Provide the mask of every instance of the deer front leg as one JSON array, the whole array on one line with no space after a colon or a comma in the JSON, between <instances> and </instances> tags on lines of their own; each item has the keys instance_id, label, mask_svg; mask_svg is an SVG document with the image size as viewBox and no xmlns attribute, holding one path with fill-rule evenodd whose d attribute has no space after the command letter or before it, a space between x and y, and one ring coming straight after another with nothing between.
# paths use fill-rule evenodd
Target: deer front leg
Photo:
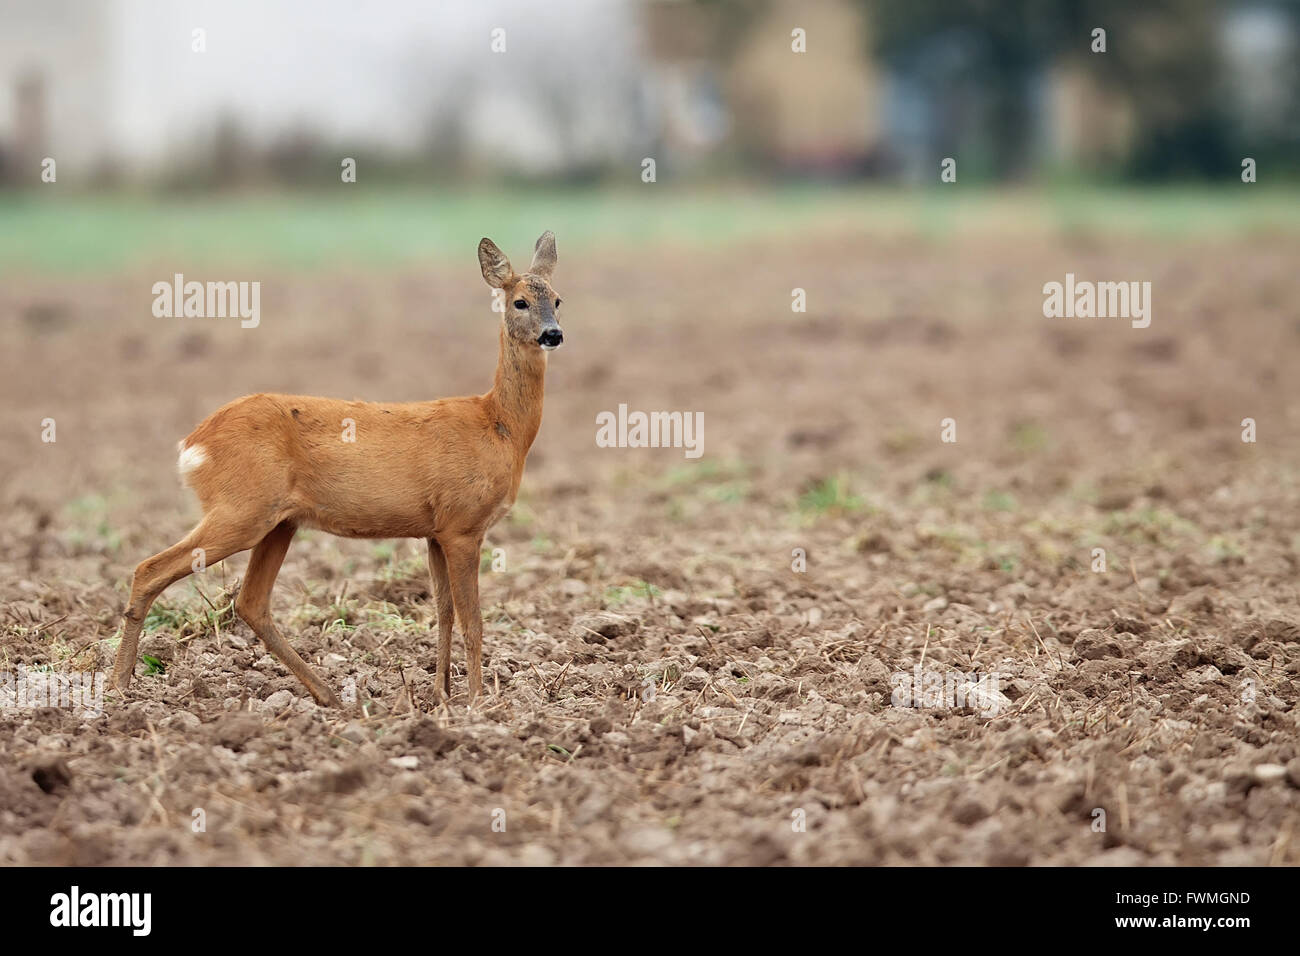
<instances>
[{"instance_id":1,"label":"deer front leg","mask_svg":"<svg viewBox=\"0 0 1300 956\"><path fill-rule=\"evenodd\" d=\"M452 591L447 562L441 546L436 539L431 538L427 540L430 575L437 611L437 622L439 632L435 683L444 699L450 697L450 672L454 610Z\"/></svg>"},{"instance_id":2,"label":"deer front leg","mask_svg":"<svg viewBox=\"0 0 1300 956\"><path fill-rule=\"evenodd\" d=\"M480 608L478 580L482 535L462 535L453 538L439 539L447 566L453 603L465 639L470 698L471 702L482 694L482 621Z\"/></svg>"}]
</instances>

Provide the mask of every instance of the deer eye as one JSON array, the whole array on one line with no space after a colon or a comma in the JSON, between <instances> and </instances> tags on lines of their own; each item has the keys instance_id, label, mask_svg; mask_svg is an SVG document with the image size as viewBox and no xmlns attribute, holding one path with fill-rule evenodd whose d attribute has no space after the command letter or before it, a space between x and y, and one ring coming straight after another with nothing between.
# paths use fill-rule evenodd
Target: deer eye
<instances>
[{"instance_id":1,"label":"deer eye","mask_svg":"<svg viewBox=\"0 0 1300 956\"><path fill-rule=\"evenodd\" d=\"M515 300L513 304L516 309L527 309L528 305L527 301L523 299Z\"/></svg>"}]
</instances>

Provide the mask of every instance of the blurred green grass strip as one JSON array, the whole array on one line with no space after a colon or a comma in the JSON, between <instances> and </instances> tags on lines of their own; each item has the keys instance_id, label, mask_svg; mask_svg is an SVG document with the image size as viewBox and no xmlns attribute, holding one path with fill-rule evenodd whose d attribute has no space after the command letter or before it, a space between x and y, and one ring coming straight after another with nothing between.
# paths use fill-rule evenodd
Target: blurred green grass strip
<instances>
[{"instance_id":1,"label":"blurred green grass strip","mask_svg":"<svg viewBox=\"0 0 1300 956\"><path fill-rule=\"evenodd\" d=\"M242 193L188 197L129 193L60 195L52 189L0 194L0 273L104 273L141 268L268 267L296 269L397 267L464 256L482 234L509 248L528 246L542 229L555 229L568 250L610 245L666 244L687 247L716 247L756 240L852 235L911 237L936 243L983 235L1138 235L1163 240L1226 240L1253 234L1300 233L1300 188L1263 186L1116 188L1098 187L1001 190L953 187L912 188L800 186L703 188L653 184L631 189L598 190L552 187L466 190L341 187L329 192Z\"/></svg>"}]
</instances>

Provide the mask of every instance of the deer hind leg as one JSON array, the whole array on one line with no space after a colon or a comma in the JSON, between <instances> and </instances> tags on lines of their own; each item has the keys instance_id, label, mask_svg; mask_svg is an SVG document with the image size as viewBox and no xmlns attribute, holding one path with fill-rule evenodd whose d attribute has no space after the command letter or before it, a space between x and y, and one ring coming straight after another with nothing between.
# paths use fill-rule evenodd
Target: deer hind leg
<instances>
[{"instance_id":1,"label":"deer hind leg","mask_svg":"<svg viewBox=\"0 0 1300 956\"><path fill-rule=\"evenodd\" d=\"M440 541L447 564L455 612L465 639L469 684L469 695L471 702L482 694L482 620L480 606L478 581L482 535L464 535Z\"/></svg>"},{"instance_id":2,"label":"deer hind leg","mask_svg":"<svg viewBox=\"0 0 1300 956\"><path fill-rule=\"evenodd\" d=\"M136 662L140 632L149 610L156 598L170 585L195 571L194 562L201 559L205 567L253 546L258 541L259 531L246 521L233 521L215 511L210 513L180 542L140 563L133 574L130 597L123 619L123 634L116 657L110 685L123 692L128 689Z\"/></svg>"},{"instance_id":3,"label":"deer hind leg","mask_svg":"<svg viewBox=\"0 0 1300 956\"><path fill-rule=\"evenodd\" d=\"M278 632L270 618L270 595L280 568L296 530L295 525L283 521L258 542L251 555L245 578L235 603L236 612L254 632L271 654L281 661L306 687L319 704L340 709L341 703L331 690Z\"/></svg>"},{"instance_id":4,"label":"deer hind leg","mask_svg":"<svg viewBox=\"0 0 1300 956\"><path fill-rule=\"evenodd\" d=\"M454 608L451 586L446 558L440 545L436 539L431 538L427 540L430 574L437 610L437 617L439 633L435 684L444 698L450 696L450 673Z\"/></svg>"}]
</instances>

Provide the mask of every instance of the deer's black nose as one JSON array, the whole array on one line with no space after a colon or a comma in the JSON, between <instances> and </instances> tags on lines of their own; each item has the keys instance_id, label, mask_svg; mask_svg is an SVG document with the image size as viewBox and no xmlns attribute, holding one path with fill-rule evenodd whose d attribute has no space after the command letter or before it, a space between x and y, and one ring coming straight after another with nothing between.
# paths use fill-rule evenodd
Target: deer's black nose
<instances>
[{"instance_id":1,"label":"deer's black nose","mask_svg":"<svg viewBox=\"0 0 1300 956\"><path fill-rule=\"evenodd\" d=\"M538 344L545 349L553 349L559 346L563 340L563 332L558 328L553 328L543 331L538 340Z\"/></svg>"}]
</instances>

